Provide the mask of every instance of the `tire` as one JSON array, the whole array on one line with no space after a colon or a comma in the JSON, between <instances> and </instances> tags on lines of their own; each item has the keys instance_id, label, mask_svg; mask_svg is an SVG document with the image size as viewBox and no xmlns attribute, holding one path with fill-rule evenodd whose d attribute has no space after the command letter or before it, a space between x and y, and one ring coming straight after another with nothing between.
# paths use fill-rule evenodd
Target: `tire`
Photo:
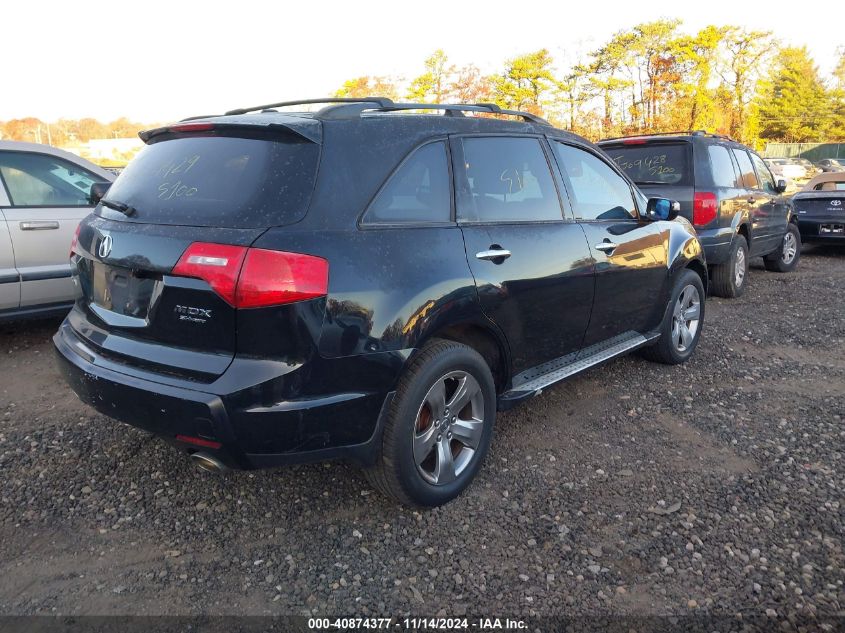
<instances>
[{"instance_id":1,"label":"tire","mask_svg":"<svg viewBox=\"0 0 845 633\"><path fill-rule=\"evenodd\" d=\"M388 411L383 432L380 458L375 465L365 470L365 474L372 487L407 506L432 507L444 504L461 494L471 482L481 467L490 445L496 416L496 395L494 381L489 367L481 355L468 346L452 341L436 339L424 347L401 376L397 390ZM448 410L465 385L471 396L461 399L468 404L456 411Z\"/></svg>"},{"instance_id":2,"label":"tire","mask_svg":"<svg viewBox=\"0 0 845 633\"><path fill-rule=\"evenodd\" d=\"M687 268L678 277L673 287L670 301L660 328L660 338L656 344L642 350L642 355L652 361L673 365L685 362L693 353L698 343L704 323L705 309L705 293L702 281L698 274ZM690 334L690 338L682 338L683 327ZM684 317L682 328L679 318ZM694 317L696 314L698 319L685 317ZM697 307L697 312L692 309Z\"/></svg>"},{"instance_id":3,"label":"tire","mask_svg":"<svg viewBox=\"0 0 845 633\"><path fill-rule=\"evenodd\" d=\"M717 296L728 298L735 298L741 296L744 292L747 284L749 259L747 242L744 236L737 234L732 242L730 256L726 262L712 267L710 276L712 293Z\"/></svg>"},{"instance_id":4,"label":"tire","mask_svg":"<svg viewBox=\"0 0 845 633\"><path fill-rule=\"evenodd\" d=\"M792 222L790 222L784 235L782 242L776 250L764 257L764 264L766 269L773 272L779 272L783 273L792 272L797 266L800 258L801 250L801 236L798 227Z\"/></svg>"}]
</instances>

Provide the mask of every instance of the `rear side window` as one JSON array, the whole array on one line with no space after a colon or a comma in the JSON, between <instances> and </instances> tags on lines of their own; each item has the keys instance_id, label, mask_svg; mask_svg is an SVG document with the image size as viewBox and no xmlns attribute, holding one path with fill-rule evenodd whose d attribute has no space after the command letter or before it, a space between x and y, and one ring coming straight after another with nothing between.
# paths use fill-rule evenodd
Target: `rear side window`
<instances>
[{"instance_id":1,"label":"rear side window","mask_svg":"<svg viewBox=\"0 0 845 633\"><path fill-rule=\"evenodd\" d=\"M232 136L189 136L156 142L144 148L130 163L117 179L106 196L107 200L123 203L137 209L130 220L145 223L196 226L213 226L235 228L260 228L289 224L300 220L305 214L315 182L320 146L293 134L286 134L272 139L244 138Z\"/></svg>"},{"instance_id":2,"label":"rear side window","mask_svg":"<svg viewBox=\"0 0 845 633\"><path fill-rule=\"evenodd\" d=\"M689 152L689 143L647 143L626 145L605 150L616 164L635 182L639 184L654 184L687 185L691 183Z\"/></svg>"},{"instance_id":3,"label":"rear side window","mask_svg":"<svg viewBox=\"0 0 845 633\"><path fill-rule=\"evenodd\" d=\"M412 153L398 168L372 202L364 217L364 223L388 223L449 222L451 214L451 202L448 166L445 143L440 141L422 146Z\"/></svg>"},{"instance_id":4,"label":"rear side window","mask_svg":"<svg viewBox=\"0 0 845 633\"><path fill-rule=\"evenodd\" d=\"M732 160L726 147L719 145L708 145L708 151L712 172L713 182L716 187L734 188L743 186L741 182L737 182L737 177Z\"/></svg>"},{"instance_id":5,"label":"rear side window","mask_svg":"<svg viewBox=\"0 0 845 633\"><path fill-rule=\"evenodd\" d=\"M751 162L746 151L735 149L731 149L737 161L740 170L741 178L744 184L745 188L752 189L758 189L759 187L757 179Z\"/></svg>"},{"instance_id":6,"label":"rear side window","mask_svg":"<svg viewBox=\"0 0 845 633\"><path fill-rule=\"evenodd\" d=\"M459 218L468 221L496 222L517 221L549 221L563 219L560 202L546 156L538 138L500 138L463 138L465 175L470 195L459 200L458 210Z\"/></svg>"},{"instance_id":7,"label":"rear side window","mask_svg":"<svg viewBox=\"0 0 845 633\"><path fill-rule=\"evenodd\" d=\"M601 220L630 219L636 216L636 208L629 184L608 165L587 151L555 141L553 144L574 209L576 217L587 220Z\"/></svg>"},{"instance_id":8,"label":"rear side window","mask_svg":"<svg viewBox=\"0 0 845 633\"><path fill-rule=\"evenodd\" d=\"M79 207L90 206L89 197L91 184L105 180L67 161L50 155L24 152L0 152L0 174L8 190L11 204L18 207L36 206L55 207Z\"/></svg>"},{"instance_id":9,"label":"rear side window","mask_svg":"<svg viewBox=\"0 0 845 633\"><path fill-rule=\"evenodd\" d=\"M774 180L768 167L760 157L755 154L751 154L752 160L756 169L757 175L764 191L773 194L777 193Z\"/></svg>"}]
</instances>

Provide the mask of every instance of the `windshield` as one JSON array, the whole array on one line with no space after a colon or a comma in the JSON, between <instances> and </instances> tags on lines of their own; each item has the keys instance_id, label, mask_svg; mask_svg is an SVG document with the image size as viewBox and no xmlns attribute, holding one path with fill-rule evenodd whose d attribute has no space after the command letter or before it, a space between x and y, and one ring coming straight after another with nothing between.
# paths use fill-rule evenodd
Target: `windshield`
<instances>
[{"instance_id":1,"label":"windshield","mask_svg":"<svg viewBox=\"0 0 845 633\"><path fill-rule=\"evenodd\" d=\"M692 180L689 167L689 145L685 143L650 143L649 144L622 146L610 148L604 148L613 161L637 184L660 184L683 185L690 184Z\"/></svg>"},{"instance_id":2,"label":"windshield","mask_svg":"<svg viewBox=\"0 0 845 633\"><path fill-rule=\"evenodd\" d=\"M109 190L105 200L135 208L130 221L161 224L239 228L260 228L294 223L305 215L316 176L319 146L290 134L282 140L271 140L225 136L189 136L156 142L144 148L129 164Z\"/></svg>"}]
</instances>

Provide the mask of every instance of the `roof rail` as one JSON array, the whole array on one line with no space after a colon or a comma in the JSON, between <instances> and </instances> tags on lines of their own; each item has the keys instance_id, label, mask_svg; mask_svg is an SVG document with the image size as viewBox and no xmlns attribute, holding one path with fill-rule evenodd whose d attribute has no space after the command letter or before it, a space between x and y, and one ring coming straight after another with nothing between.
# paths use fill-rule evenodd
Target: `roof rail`
<instances>
[{"instance_id":1,"label":"roof rail","mask_svg":"<svg viewBox=\"0 0 845 633\"><path fill-rule=\"evenodd\" d=\"M337 105L329 105L316 113L315 118L330 120L353 118L360 116L364 111L385 112L395 112L413 110L442 110L446 116L464 116L463 112L477 112L498 114L521 117L524 121L544 125L551 125L547 120L528 112L503 109L492 103L457 104L401 103L377 104L375 108L370 101L359 100L352 103L344 103Z\"/></svg>"},{"instance_id":2,"label":"roof rail","mask_svg":"<svg viewBox=\"0 0 845 633\"><path fill-rule=\"evenodd\" d=\"M225 112L225 115L240 115L255 111L265 110L273 108L299 105L320 104L326 103L330 104L335 103L372 103L384 108L390 106L394 103L391 99L384 97L338 98L327 97L323 98L288 101L274 103L245 108L236 109Z\"/></svg>"},{"instance_id":3,"label":"roof rail","mask_svg":"<svg viewBox=\"0 0 845 633\"><path fill-rule=\"evenodd\" d=\"M629 138L636 138L660 136L683 136L687 135L694 136L707 136L715 138L722 138L733 142L737 141L726 135L707 132L706 130L687 130L683 131L656 132L637 134L602 139L602 141L608 141L621 140Z\"/></svg>"}]
</instances>

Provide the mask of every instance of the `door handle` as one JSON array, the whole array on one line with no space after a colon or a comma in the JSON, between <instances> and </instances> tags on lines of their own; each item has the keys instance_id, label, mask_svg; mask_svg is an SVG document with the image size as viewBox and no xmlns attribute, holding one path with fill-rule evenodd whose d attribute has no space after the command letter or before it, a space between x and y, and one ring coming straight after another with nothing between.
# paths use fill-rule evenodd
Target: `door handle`
<instances>
[{"instance_id":1,"label":"door handle","mask_svg":"<svg viewBox=\"0 0 845 633\"><path fill-rule=\"evenodd\" d=\"M55 230L60 228L59 221L24 221L19 224L21 230Z\"/></svg>"},{"instance_id":2,"label":"door handle","mask_svg":"<svg viewBox=\"0 0 845 633\"><path fill-rule=\"evenodd\" d=\"M510 257L512 253L508 250L499 248L492 248L489 250L481 251L476 253L476 258L480 260L486 260L490 261L499 260L504 260Z\"/></svg>"},{"instance_id":3,"label":"door handle","mask_svg":"<svg viewBox=\"0 0 845 633\"><path fill-rule=\"evenodd\" d=\"M595 248L600 251L604 252L608 254L612 253L618 246L618 244L609 241L605 241L595 245Z\"/></svg>"}]
</instances>

